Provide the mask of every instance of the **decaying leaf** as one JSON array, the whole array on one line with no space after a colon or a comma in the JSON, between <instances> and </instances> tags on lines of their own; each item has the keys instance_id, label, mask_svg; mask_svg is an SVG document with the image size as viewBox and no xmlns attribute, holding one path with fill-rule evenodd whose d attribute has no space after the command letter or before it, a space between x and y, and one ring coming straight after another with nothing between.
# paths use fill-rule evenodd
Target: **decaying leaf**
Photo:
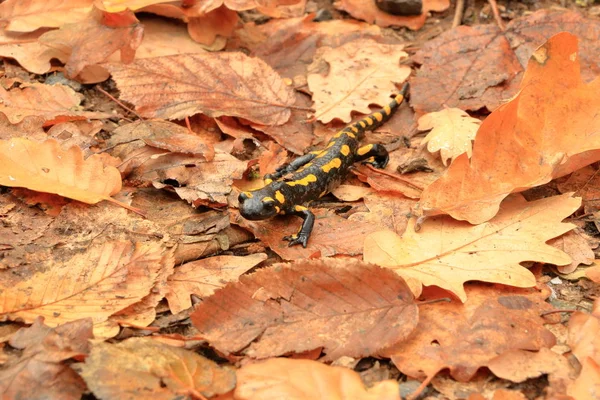
<instances>
[{"instance_id":1,"label":"decaying leaf","mask_svg":"<svg viewBox=\"0 0 600 400\"><path fill-rule=\"evenodd\" d=\"M93 0L47 0L43 1L33 0L6 0L0 6L0 21L7 21L6 30L16 32L32 32L43 27L49 27L56 28L68 23L76 23L85 20L92 10L93 4Z\"/></svg>"},{"instance_id":2,"label":"decaying leaf","mask_svg":"<svg viewBox=\"0 0 600 400\"><path fill-rule=\"evenodd\" d=\"M95 343L82 368L81 374L90 389L98 398L105 399L121 398L124 393L130 393L131 399L151 398L161 400L173 399L179 396L187 396L197 398L206 398L233 390L236 380L234 371L228 367L223 367L191 351L163 344L149 338L131 338L116 344L104 343Z\"/></svg>"},{"instance_id":3,"label":"decaying leaf","mask_svg":"<svg viewBox=\"0 0 600 400\"><path fill-rule=\"evenodd\" d=\"M450 108L437 112L430 113L418 118L418 130L432 130L422 141L421 145L427 144L427 150L432 153L439 151L443 163L446 167L448 159L452 160L461 154L466 153L470 159L472 152L472 142L475 138L478 129L481 122L478 119L470 117L466 112L456 108Z\"/></svg>"},{"instance_id":4,"label":"decaying leaf","mask_svg":"<svg viewBox=\"0 0 600 400\"><path fill-rule=\"evenodd\" d=\"M442 177L433 183L422 193L421 204L423 215L449 214L454 218L477 224L489 220L498 212L500 202L511 193L541 185L600 159L600 115L595 111L600 105L600 99L596 95L600 88L600 78L586 84L581 78L576 36L568 33L559 33L535 51L528 64L518 96L496 110L482 123L474 143L473 154L470 163L466 154L459 156Z\"/></svg>"},{"instance_id":5,"label":"decaying leaf","mask_svg":"<svg viewBox=\"0 0 600 400\"><path fill-rule=\"evenodd\" d=\"M572 259L566 254L545 242L574 228L573 224L560 222L580 207L580 199L571 197L567 194L527 203L521 196L516 195L507 199L501 206L501 211L491 221L475 226L443 216L428 220L419 232L414 232L415 219L410 220L403 237L388 231L374 232L364 240L364 261L391 268L406 279L416 297L421 291L421 284L428 286L435 285L450 291L458 296L463 302L467 298L462 284L471 280L499 283L519 287L532 287L537 283L532 273L519 264L525 261L536 261L562 265L570 264Z\"/></svg>"},{"instance_id":6,"label":"decaying leaf","mask_svg":"<svg viewBox=\"0 0 600 400\"><path fill-rule=\"evenodd\" d=\"M93 157L84 160L81 148L73 147L66 151L60 149L59 143L52 139L41 143L21 138L14 138L8 141L0 141L0 184L11 187L23 187L42 192L53 193L90 204L94 204L103 200L117 201L109 197L121 191L121 177L119 171L114 167L103 164L100 160Z\"/></svg>"},{"instance_id":7,"label":"decaying leaf","mask_svg":"<svg viewBox=\"0 0 600 400\"><path fill-rule=\"evenodd\" d=\"M380 349L391 345L407 337L415 326L418 318L418 310L405 282L391 271L352 260L325 259L316 261L300 261L290 264L278 264L260 270L254 274L241 276L239 282L228 285L203 301L195 310L191 317L194 324L205 338L218 350L227 354L241 351L254 358L266 358L293 352L300 352L322 348L326 354L325 359L332 360L344 355L355 357L369 355Z\"/></svg>"},{"instance_id":8,"label":"decaying leaf","mask_svg":"<svg viewBox=\"0 0 600 400\"><path fill-rule=\"evenodd\" d=\"M113 64L107 65L121 92L121 98L134 104L141 116L171 119L181 118L198 113L202 113L215 117L223 115L240 117L263 125L279 125L284 123L290 118L290 108L294 102L293 93L274 70L260 59L248 57L242 53L210 53L199 55L189 54L138 60L129 65Z\"/></svg>"},{"instance_id":9,"label":"decaying leaf","mask_svg":"<svg viewBox=\"0 0 600 400\"><path fill-rule=\"evenodd\" d=\"M559 378L568 379L569 375L573 370L567 358L547 348L542 348L536 352L524 350L514 350L506 352L491 360L487 365L490 370L498 377L509 380L513 382L522 382L545 375L552 375Z\"/></svg>"},{"instance_id":10,"label":"decaying leaf","mask_svg":"<svg viewBox=\"0 0 600 400\"><path fill-rule=\"evenodd\" d=\"M569 274L576 270L580 264L584 264L589 265L593 263L595 258L594 252L592 249L598 246L597 239L590 238L581 228L577 228L547 242L549 244L565 252L571 257L572 261L569 265L561 266L556 266L560 274Z\"/></svg>"},{"instance_id":11,"label":"decaying leaf","mask_svg":"<svg viewBox=\"0 0 600 400\"><path fill-rule=\"evenodd\" d=\"M237 384L234 394L234 400L245 400L283 399L290 400L319 399L357 400L401 400L396 380L387 380L379 382L367 389L356 372L346 368L330 366L311 360L275 358L264 361L243 366L237 373Z\"/></svg>"},{"instance_id":12,"label":"decaying leaf","mask_svg":"<svg viewBox=\"0 0 600 400\"><path fill-rule=\"evenodd\" d=\"M326 123L338 118L344 122L350 122L352 111L367 114L371 113L370 104L387 105L391 100L390 95L398 91L394 83L402 83L410 74L410 66L400 65L399 60L408 56L403 50L404 46L381 44L369 39L359 39L336 48L323 47L317 50L313 64L308 68L314 72L308 75L307 81L313 96L316 119ZM322 62L329 64L328 74L322 75L318 69Z\"/></svg>"},{"instance_id":13,"label":"decaying leaf","mask_svg":"<svg viewBox=\"0 0 600 400\"><path fill-rule=\"evenodd\" d=\"M463 382L470 380L479 368L486 366L499 355L514 350L523 350L536 351L542 348L551 348L555 343L555 336L543 326L550 321L539 315L553 308L545 302L550 290L542 292L536 289L520 289L480 284L467 285L468 301L463 304L457 302L419 305L420 319L416 330L410 338L385 351L383 355L389 356L400 371L411 377L420 378L431 378L444 368L448 368L452 377L457 380Z\"/></svg>"}]
</instances>

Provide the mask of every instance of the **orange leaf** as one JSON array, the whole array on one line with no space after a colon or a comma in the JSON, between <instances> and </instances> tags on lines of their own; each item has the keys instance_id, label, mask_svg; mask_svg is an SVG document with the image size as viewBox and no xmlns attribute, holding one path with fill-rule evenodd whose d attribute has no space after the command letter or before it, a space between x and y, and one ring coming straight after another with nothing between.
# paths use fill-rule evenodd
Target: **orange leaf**
<instances>
[{"instance_id":1,"label":"orange leaf","mask_svg":"<svg viewBox=\"0 0 600 400\"><path fill-rule=\"evenodd\" d=\"M365 114L371 113L370 104L387 105L390 101L390 95L398 90L394 84L403 82L410 74L410 67L399 64L400 60L408 56L403 50L404 46L381 44L369 39L358 39L336 48L321 47L315 55L315 62L308 68L314 70L325 61L329 65L328 74L313 73L308 75L307 82L312 93L315 104L315 118L326 123L338 118L347 123L351 121L351 112L355 111Z\"/></svg>"},{"instance_id":2,"label":"orange leaf","mask_svg":"<svg viewBox=\"0 0 600 400\"><path fill-rule=\"evenodd\" d=\"M591 358L587 358L582 361L582 369L579 376L568 389L567 392L573 398L577 400L597 400L600 396L600 363Z\"/></svg>"},{"instance_id":3,"label":"orange leaf","mask_svg":"<svg viewBox=\"0 0 600 400\"><path fill-rule=\"evenodd\" d=\"M81 368L81 374L90 389L98 398L105 399L123 398L124 393L134 394L131 398L162 399L189 398L204 399L233 390L235 383L235 372L229 366L222 367L214 362L191 351L166 345L149 338L131 338L116 344L106 343L96 343Z\"/></svg>"},{"instance_id":4,"label":"orange leaf","mask_svg":"<svg viewBox=\"0 0 600 400\"><path fill-rule=\"evenodd\" d=\"M0 6L0 21L9 21L6 30L20 32L32 32L40 28L45 27L57 28L67 23L76 23L85 20L93 9L93 0L46 0L42 1L36 0L6 0Z\"/></svg>"},{"instance_id":5,"label":"orange leaf","mask_svg":"<svg viewBox=\"0 0 600 400\"><path fill-rule=\"evenodd\" d=\"M388 270L352 260L325 259L316 261L299 261L289 264L276 264L250 275L241 276L239 282L228 285L214 294L197 307L191 317L194 324L211 345L226 354L242 350L252 358L264 358L292 352L301 352L323 347L326 354L324 360L332 360L344 355L355 357L370 355L379 349L389 346L407 337L418 321L418 311L413 298L403 280Z\"/></svg>"},{"instance_id":6,"label":"orange leaf","mask_svg":"<svg viewBox=\"0 0 600 400\"><path fill-rule=\"evenodd\" d=\"M242 53L209 53L200 55L190 54L139 60L130 65L112 64L107 65L121 92L121 98L134 104L142 116L170 119L178 119L198 113L203 113L213 117L224 115L240 117L263 125L279 125L284 123L290 118L290 108L294 103L294 95L275 71L260 59L248 57Z\"/></svg>"},{"instance_id":7,"label":"orange leaf","mask_svg":"<svg viewBox=\"0 0 600 400\"><path fill-rule=\"evenodd\" d=\"M600 364L600 299L597 299L594 303L591 314L584 313L579 311L572 314L568 326L568 343L573 353L582 364L588 357L592 358L597 364Z\"/></svg>"},{"instance_id":8,"label":"orange leaf","mask_svg":"<svg viewBox=\"0 0 600 400\"><path fill-rule=\"evenodd\" d=\"M66 60L66 55L60 51L49 48L39 43L38 38L40 34L36 32L24 34L12 34L6 31L0 29L0 56L15 59L24 68L33 73L42 74L48 72L51 68L50 60L54 58L58 59L62 61Z\"/></svg>"},{"instance_id":9,"label":"orange leaf","mask_svg":"<svg viewBox=\"0 0 600 400\"><path fill-rule=\"evenodd\" d=\"M322 363L310 360L277 358L262 362L245 365L237 371L237 386L234 393L234 399L239 400L283 399L290 400L319 399L357 400L400 400L398 382L394 380L387 380L378 382L367 390L358 373L346 368L329 366Z\"/></svg>"},{"instance_id":10,"label":"orange leaf","mask_svg":"<svg viewBox=\"0 0 600 400\"><path fill-rule=\"evenodd\" d=\"M510 193L541 185L600 159L600 116L594 111L600 107L600 99L597 95L600 89L600 78L585 84L581 79L576 37L568 33L562 33L553 37L533 54L528 64L521 86L519 95L492 113L482 124L475 140L471 163L465 153L458 157L443 176L423 191L421 199L421 206L424 215L448 214L455 218L476 224L489 220L498 212L500 202Z\"/></svg>"},{"instance_id":11,"label":"orange leaf","mask_svg":"<svg viewBox=\"0 0 600 400\"><path fill-rule=\"evenodd\" d=\"M105 165L93 156L84 161L82 150L77 147L72 147L66 151L62 150L57 142L51 139L42 143L30 141L23 138L14 138L8 141L0 141L0 184L11 187L23 187L42 192L53 193L90 204L94 204L102 200L117 201L109 197L121 191L121 175L115 167Z\"/></svg>"},{"instance_id":12,"label":"orange leaf","mask_svg":"<svg viewBox=\"0 0 600 400\"><path fill-rule=\"evenodd\" d=\"M231 36L238 24L239 20L238 13L223 6L222 6L206 14L198 17L189 18L188 27L188 31L191 37L197 42L209 46L213 44L218 36L226 38Z\"/></svg>"},{"instance_id":13,"label":"orange leaf","mask_svg":"<svg viewBox=\"0 0 600 400\"><path fill-rule=\"evenodd\" d=\"M151 5L166 2L163 0L94 0L94 4L98 9L112 13L116 13L125 11L128 9L134 11Z\"/></svg>"},{"instance_id":14,"label":"orange leaf","mask_svg":"<svg viewBox=\"0 0 600 400\"><path fill-rule=\"evenodd\" d=\"M421 292L421 284L428 286L436 285L457 295L462 301L466 301L466 294L463 287L464 283L471 280L499 283L520 287L532 287L537 283L532 273L519 264L525 261L536 261L563 265L571 263L570 257L561 251L546 244L548 240L575 228L573 224L560 222L580 207L580 198L570 198L568 194L527 203L521 196L514 196L506 200L497 216L488 222L477 226L454 220L446 216L433 218L425 223L418 234L414 229L415 219L410 220L403 237L388 231L375 232L367 237L364 244L364 261L391 268L406 279L416 297Z\"/></svg>"}]
</instances>

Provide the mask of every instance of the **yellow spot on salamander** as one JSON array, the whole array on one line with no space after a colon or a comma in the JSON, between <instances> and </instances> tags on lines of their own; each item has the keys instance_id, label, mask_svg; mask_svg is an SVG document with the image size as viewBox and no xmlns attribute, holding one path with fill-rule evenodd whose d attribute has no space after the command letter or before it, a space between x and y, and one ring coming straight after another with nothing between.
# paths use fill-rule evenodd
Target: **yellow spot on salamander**
<instances>
[{"instance_id":1,"label":"yellow spot on salamander","mask_svg":"<svg viewBox=\"0 0 600 400\"><path fill-rule=\"evenodd\" d=\"M353 133L349 131L345 131L346 135L352 138L356 138L356 137Z\"/></svg>"},{"instance_id":2,"label":"yellow spot on salamander","mask_svg":"<svg viewBox=\"0 0 600 400\"><path fill-rule=\"evenodd\" d=\"M274 202L276 201L271 197L265 197L261 200L263 203Z\"/></svg>"},{"instance_id":3,"label":"yellow spot on salamander","mask_svg":"<svg viewBox=\"0 0 600 400\"><path fill-rule=\"evenodd\" d=\"M271 179L266 178L265 180L264 178L264 184L267 185L271 184L274 181Z\"/></svg>"},{"instance_id":4,"label":"yellow spot on salamander","mask_svg":"<svg viewBox=\"0 0 600 400\"><path fill-rule=\"evenodd\" d=\"M357 129L354 125L352 126L351 127L351 128L354 133L358 133L358 127Z\"/></svg>"},{"instance_id":5,"label":"yellow spot on salamander","mask_svg":"<svg viewBox=\"0 0 600 400\"><path fill-rule=\"evenodd\" d=\"M285 197L278 189L275 193L275 197L279 203L284 204L285 202Z\"/></svg>"},{"instance_id":6,"label":"yellow spot on salamander","mask_svg":"<svg viewBox=\"0 0 600 400\"><path fill-rule=\"evenodd\" d=\"M303 206L296 205L295 207L294 205L294 210L298 212L305 211L307 210L307 208Z\"/></svg>"},{"instance_id":7,"label":"yellow spot on salamander","mask_svg":"<svg viewBox=\"0 0 600 400\"><path fill-rule=\"evenodd\" d=\"M403 102L404 98L404 96L400 94L396 96L394 100L399 104Z\"/></svg>"},{"instance_id":8,"label":"yellow spot on salamander","mask_svg":"<svg viewBox=\"0 0 600 400\"><path fill-rule=\"evenodd\" d=\"M373 121L372 117L369 116L364 118L364 122L365 120L369 126L373 125L374 121Z\"/></svg>"},{"instance_id":9,"label":"yellow spot on salamander","mask_svg":"<svg viewBox=\"0 0 600 400\"><path fill-rule=\"evenodd\" d=\"M276 206L275 205L275 209L277 213L280 213L281 209L280 211L280 207Z\"/></svg>"},{"instance_id":10,"label":"yellow spot on salamander","mask_svg":"<svg viewBox=\"0 0 600 400\"><path fill-rule=\"evenodd\" d=\"M372 117L373 117L379 122L381 122L383 119L383 115L379 112L377 112L372 115Z\"/></svg>"},{"instance_id":11,"label":"yellow spot on salamander","mask_svg":"<svg viewBox=\"0 0 600 400\"><path fill-rule=\"evenodd\" d=\"M246 197L250 199L253 198L253 194L250 192L243 192L243 193Z\"/></svg>"},{"instance_id":12,"label":"yellow spot on salamander","mask_svg":"<svg viewBox=\"0 0 600 400\"><path fill-rule=\"evenodd\" d=\"M371 144L364 146L358 149L357 152L358 155L362 156L368 153L373 147L373 145Z\"/></svg>"},{"instance_id":13,"label":"yellow spot on salamander","mask_svg":"<svg viewBox=\"0 0 600 400\"><path fill-rule=\"evenodd\" d=\"M340 131L338 131L333 137L333 138L337 138L341 137L344 133L344 131L342 130Z\"/></svg>"},{"instance_id":14,"label":"yellow spot on salamander","mask_svg":"<svg viewBox=\"0 0 600 400\"><path fill-rule=\"evenodd\" d=\"M341 159L337 158L334 158L328 163L322 166L321 169L326 173L328 173L331 169L335 168L339 168L341 165L342 164Z\"/></svg>"},{"instance_id":15,"label":"yellow spot on salamander","mask_svg":"<svg viewBox=\"0 0 600 400\"><path fill-rule=\"evenodd\" d=\"M365 128L366 126L366 122L365 124L364 120L361 120L358 122L362 128Z\"/></svg>"},{"instance_id":16,"label":"yellow spot on salamander","mask_svg":"<svg viewBox=\"0 0 600 400\"><path fill-rule=\"evenodd\" d=\"M334 141L330 141L327 146L326 148L328 149L335 145L337 143Z\"/></svg>"},{"instance_id":17,"label":"yellow spot on salamander","mask_svg":"<svg viewBox=\"0 0 600 400\"><path fill-rule=\"evenodd\" d=\"M388 105L386 105L383 109L383 110L387 116L388 115L391 113L391 107Z\"/></svg>"},{"instance_id":18,"label":"yellow spot on salamander","mask_svg":"<svg viewBox=\"0 0 600 400\"><path fill-rule=\"evenodd\" d=\"M292 187L298 185L304 186L308 186L310 183L315 182L317 181L317 177L313 174L310 174L301 179L289 182L287 182L287 185L292 186Z\"/></svg>"},{"instance_id":19,"label":"yellow spot on salamander","mask_svg":"<svg viewBox=\"0 0 600 400\"><path fill-rule=\"evenodd\" d=\"M348 156L350 152L350 149L348 145L343 145L340 150L340 153L345 156Z\"/></svg>"}]
</instances>

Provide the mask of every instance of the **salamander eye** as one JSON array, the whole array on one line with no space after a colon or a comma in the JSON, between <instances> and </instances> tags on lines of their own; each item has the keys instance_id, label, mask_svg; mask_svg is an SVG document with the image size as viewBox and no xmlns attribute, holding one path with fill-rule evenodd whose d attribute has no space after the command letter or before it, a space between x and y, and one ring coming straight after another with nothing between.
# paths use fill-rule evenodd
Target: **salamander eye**
<instances>
[{"instance_id":1,"label":"salamander eye","mask_svg":"<svg viewBox=\"0 0 600 400\"><path fill-rule=\"evenodd\" d=\"M243 202L249 198L248 193L244 192L241 192L238 197L238 202L242 203Z\"/></svg>"},{"instance_id":2,"label":"salamander eye","mask_svg":"<svg viewBox=\"0 0 600 400\"><path fill-rule=\"evenodd\" d=\"M275 202L266 202L262 204L264 205L264 207L270 210L274 208L275 206Z\"/></svg>"}]
</instances>

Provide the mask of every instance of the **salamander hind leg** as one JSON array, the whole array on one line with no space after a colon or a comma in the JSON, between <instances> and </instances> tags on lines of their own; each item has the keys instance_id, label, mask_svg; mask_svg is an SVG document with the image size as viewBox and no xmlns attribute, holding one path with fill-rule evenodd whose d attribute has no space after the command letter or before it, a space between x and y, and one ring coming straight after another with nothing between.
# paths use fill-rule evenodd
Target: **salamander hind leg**
<instances>
[{"instance_id":1,"label":"salamander hind leg","mask_svg":"<svg viewBox=\"0 0 600 400\"><path fill-rule=\"evenodd\" d=\"M365 164L369 164L377 168L382 169L386 167L389 161L389 156L388 152L384 146L380 144L370 144L359 148L356 153L356 161L361 161Z\"/></svg>"},{"instance_id":2,"label":"salamander hind leg","mask_svg":"<svg viewBox=\"0 0 600 400\"><path fill-rule=\"evenodd\" d=\"M313 213L305 207L301 206L295 206L294 210L291 214L298 216L304 220L301 227L297 234L286 236L282 239L289 241L289 247L300 243L305 248L307 247L307 243L312 231L314 225L315 217Z\"/></svg>"}]
</instances>

